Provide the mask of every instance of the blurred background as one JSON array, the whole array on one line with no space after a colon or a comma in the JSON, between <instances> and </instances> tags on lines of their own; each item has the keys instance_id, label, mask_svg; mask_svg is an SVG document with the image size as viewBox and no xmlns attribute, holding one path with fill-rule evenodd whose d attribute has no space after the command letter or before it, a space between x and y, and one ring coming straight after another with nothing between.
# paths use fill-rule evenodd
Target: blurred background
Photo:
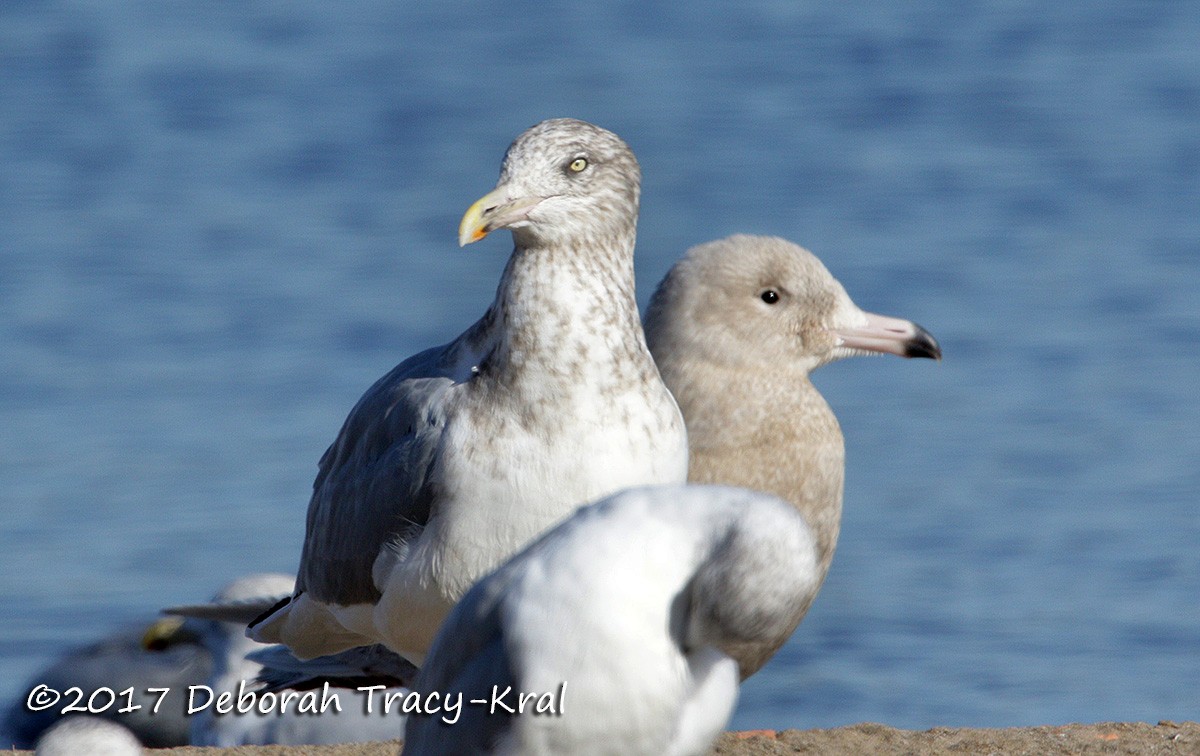
<instances>
[{"instance_id":1,"label":"blurred background","mask_svg":"<svg viewBox=\"0 0 1200 756\"><path fill-rule=\"evenodd\" d=\"M547 116L582 117L620 133L640 156L644 177L637 269L641 302L687 246L736 232L779 234L814 249L864 309L917 320L941 340L945 361L853 360L824 368L816 379L843 423L849 453L843 536L828 584L787 648L743 688L734 728L826 727L868 720L908 728L1196 718L1200 675L1200 73L1200 4L1173 2L870 2L847 4L768 0L727 3L443 3L169 0L6 0L0 4L0 498L0 704L24 698L30 676L65 650L166 605L200 600L242 572L296 569L315 464L364 389L404 356L455 336L487 308L511 245L507 233L459 250L455 228L465 207L494 185L503 151L518 132Z\"/></svg>"}]
</instances>

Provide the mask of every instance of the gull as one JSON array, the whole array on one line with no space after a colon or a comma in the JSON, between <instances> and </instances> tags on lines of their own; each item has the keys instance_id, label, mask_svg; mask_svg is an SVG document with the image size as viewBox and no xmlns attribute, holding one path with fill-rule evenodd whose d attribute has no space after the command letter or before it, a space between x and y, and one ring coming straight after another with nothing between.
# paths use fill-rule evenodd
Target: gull
<instances>
[{"instance_id":1,"label":"gull","mask_svg":"<svg viewBox=\"0 0 1200 756\"><path fill-rule=\"evenodd\" d=\"M306 535L294 595L252 624L248 631L257 641L286 644L301 660L380 642L419 666L444 616L475 580L586 502L628 486L685 481L687 473L687 440L682 418L647 349L635 299L633 260L641 172L630 148L614 133L578 120L552 118L520 134L505 154L497 187L468 208L460 226L460 244L471 243L498 229L510 228L515 245L493 302L481 319L454 341L408 358L366 391L323 457L308 510Z\"/></svg>"},{"instance_id":2,"label":"gull","mask_svg":"<svg viewBox=\"0 0 1200 756\"><path fill-rule=\"evenodd\" d=\"M330 695L313 693L313 700L338 701L337 707L331 704L318 714L298 711L302 692L317 689L327 680L336 686L341 680L328 680L328 672L343 668L328 656L301 663L279 653L262 653L279 647L265 647L245 637L246 622L293 592L294 578L276 572L240 576L220 590L211 602L171 607L163 611L170 615L148 633L161 645L197 643L210 652L213 662L211 677L205 681L208 691L198 687L191 698L187 691L172 691L175 705L192 702L200 710L191 715L190 745L225 747L276 744L299 745L380 741L398 738L403 729L404 719L397 711L384 712L382 696L400 692L393 677L389 690L372 692L371 713L367 714L363 692L350 688L332 687ZM279 702L284 694L295 694L288 706L276 705L264 712L255 710L218 715L212 702L224 692L248 701L268 700ZM416 672L392 655L389 672L411 678ZM356 664L354 685L372 684L367 663ZM288 668L263 667L263 663L277 660ZM278 682L270 687L261 684L262 677L275 678ZM269 700L263 696L268 690L274 695Z\"/></svg>"},{"instance_id":3,"label":"gull","mask_svg":"<svg viewBox=\"0 0 1200 756\"><path fill-rule=\"evenodd\" d=\"M737 659L742 650L794 629L819 587L817 551L811 531L792 506L774 496L733 487L667 485L629 489L579 511L473 586L445 621L414 687L426 705L422 714L410 714L405 728L405 754L513 753L705 754L734 711L739 679Z\"/></svg>"},{"instance_id":4,"label":"gull","mask_svg":"<svg viewBox=\"0 0 1200 756\"><path fill-rule=\"evenodd\" d=\"M153 711L160 696L151 689L186 690L190 684L203 684L209 677L211 666L210 653L196 642L161 643L157 635L158 622L151 617L120 628L85 646L71 649L31 677L23 689L26 693L41 683L61 692L73 687L80 689L84 703L103 688L121 693L118 702L96 716L114 720L126 727L148 748L163 748L189 744L189 723L182 707L162 706ZM42 733L65 716L60 711L72 697L64 698L64 703L46 710L30 711L23 696L5 712L0 729L8 739L0 738L0 747L32 748ZM132 711L118 712L127 703L138 708Z\"/></svg>"},{"instance_id":5,"label":"gull","mask_svg":"<svg viewBox=\"0 0 1200 756\"><path fill-rule=\"evenodd\" d=\"M808 377L814 369L841 358L877 353L941 359L940 346L926 330L909 321L861 311L815 255L791 242L776 237L737 235L691 248L666 275L653 295L646 317L646 336L662 375L680 405L687 424L690 449L689 481L742 486L775 494L793 504L816 533L821 581L828 572L839 533L844 485L844 441L836 416ZM760 669L790 635L794 627L759 645L748 645L737 655L743 678Z\"/></svg>"}]
</instances>

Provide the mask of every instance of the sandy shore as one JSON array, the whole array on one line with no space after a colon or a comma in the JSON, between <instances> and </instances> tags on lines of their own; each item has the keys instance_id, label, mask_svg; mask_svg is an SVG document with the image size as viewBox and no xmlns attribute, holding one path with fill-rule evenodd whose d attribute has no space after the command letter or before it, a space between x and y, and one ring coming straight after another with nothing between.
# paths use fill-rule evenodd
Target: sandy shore
<instances>
[{"instance_id":1,"label":"sandy shore","mask_svg":"<svg viewBox=\"0 0 1200 756\"><path fill-rule=\"evenodd\" d=\"M862 754L912 754L929 755L998 754L1076 755L1083 754L1200 754L1200 722L1161 722L1156 725L1144 723L1113 723L997 729L969 729L939 728L923 731L901 730L877 724L863 724L827 730L798 730L725 733L717 742L713 754L744 756L805 753L826 756L858 756ZM189 747L153 750L148 753L184 756L396 756L399 741L387 743L294 747L272 746L248 746L228 749Z\"/></svg>"}]
</instances>

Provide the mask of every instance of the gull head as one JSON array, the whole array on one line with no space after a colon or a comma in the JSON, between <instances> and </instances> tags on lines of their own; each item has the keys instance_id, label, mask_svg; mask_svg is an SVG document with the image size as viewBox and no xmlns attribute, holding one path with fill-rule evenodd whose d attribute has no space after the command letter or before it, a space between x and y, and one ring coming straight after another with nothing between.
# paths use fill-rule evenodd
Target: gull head
<instances>
[{"instance_id":1,"label":"gull head","mask_svg":"<svg viewBox=\"0 0 1200 756\"><path fill-rule=\"evenodd\" d=\"M907 320L876 315L861 310L815 255L795 244L776 237L737 235L691 248L666 276L652 298L647 315L646 332L652 352L702 354L707 359L738 367L760 364L791 364L809 371L829 362L849 356L876 353L940 359L942 353L935 339L923 328Z\"/></svg>"},{"instance_id":2,"label":"gull head","mask_svg":"<svg viewBox=\"0 0 1200 756\"><path fill-rule=\"evenodd\" d=\"M599 243L608 238L633 234L636 224L640 187L640 169L634 154L620 137L600 127L575 119L551 119L531 127L516 138L506 153L496 188L472 204L463 217L459 229L460 245L470 244L501 228L511 229L518 246L548 246Z\"/></svg>"}]
</instances>

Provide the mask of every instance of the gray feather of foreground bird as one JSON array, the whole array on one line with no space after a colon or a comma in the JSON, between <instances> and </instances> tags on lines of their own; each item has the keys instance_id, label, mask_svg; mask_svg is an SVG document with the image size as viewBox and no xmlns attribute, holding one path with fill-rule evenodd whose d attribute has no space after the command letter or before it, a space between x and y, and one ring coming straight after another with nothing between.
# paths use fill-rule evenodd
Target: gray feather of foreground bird
<instances>
[{"instance_id":1,"label":"gray feather of foreground bird","mask_svg":"<svg viewBox=\"0 0 1200 756\"><path fill-rule=\"evenodd\" d=\"M436 692L441 710L408 717L404 754L541 753L703 754L728 721L736 701L740 650L789 631L811 602L819 584L816 548L811 531L790 505L768 494L718 486L658 486L627 490L577 512L474 586L447 619L418 678L416 690L426 702ZM519 694L530 695L521 714L489 713L490 704L453 706L454 698L489 701L511 686L504 705L516 708Z\"/></svg>"},{"instance_id":2,"label":"gray feather of foreground bird","mask_svg":"<svg viewBox=\"0 0 1200 756\"><path fill-rule=\"evenodd\" d=\"M309 509L295 596L252 625L249 632L258 641L283 643L302 659L380 642L419 665L443 617L476 579L585 502L631 485L685 481L688 448L682 418L646 347L635 299L633 265L641 171L632 152L615 134L578 120L556 119L539 123L518 137L506 153L497 187L470 207L459 230L464 245L500 228L512 229L515 246L493 302L483 317L453 342L412 356L378 381L359 401L322 459Z\"/></svg>"},{"instance_id":3,"label":"gray feather of foreground bird","mask_svg":"<svg viewBox=\"0 0 1200 756\"><path fill-rule=\"evenodd\" d=\"M842 431L832 410L808 377L813 369L848 356L889 353L905 357L941 358L940 348L929 332L909 321L865 312L855 305L842 286L812 253L781 238L739 235L693 247L670 269L653 296L645 318L647 339L664 379L679 403L687 424L690 449L690 482L719 483L770 492L792 503L813 529L817 539L821 580L827 574L838 538L843 500L845 457ZM743 649L738 657L743 677L753 674L777 651L793 629Z\"/></svg>"}]
</instances>

